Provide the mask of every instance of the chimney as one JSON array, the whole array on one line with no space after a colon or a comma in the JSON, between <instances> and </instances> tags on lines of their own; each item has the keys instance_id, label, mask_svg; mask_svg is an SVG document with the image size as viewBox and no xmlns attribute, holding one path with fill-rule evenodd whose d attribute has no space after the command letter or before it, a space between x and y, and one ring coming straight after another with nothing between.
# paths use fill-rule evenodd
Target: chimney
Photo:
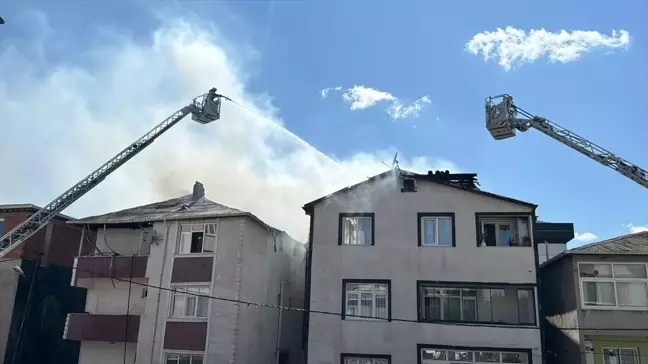
<instances>
[{"instance_id":1,"label":"chimney","mask_svg":"<svg viewBox=\"0 0 648 364\"><path fill-rule=\"evenodd\" d=\"M196 181L193 187L192 200L193 201L195 202L196 201L203 197L204 197L204 188L203 184L197 181Z\"/></svg>"}]
</instances>

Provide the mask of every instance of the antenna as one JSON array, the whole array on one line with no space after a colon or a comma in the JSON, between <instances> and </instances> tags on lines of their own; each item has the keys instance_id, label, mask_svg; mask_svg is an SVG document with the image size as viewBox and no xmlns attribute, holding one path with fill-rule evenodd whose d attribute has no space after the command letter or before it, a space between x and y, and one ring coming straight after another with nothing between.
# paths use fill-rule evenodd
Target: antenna
<instances>
[{"instance_id":1,"label":"antenna","mask_svg":"<svg viewBox=\"0 0 648 364\"><path fill-rule=\"evenodd\" d=\"M400 169L399 167L399 163L397 159L398 153L399 152L396 152L393 159L392 164L392 169Z\"/></svg>"}]
</instances>

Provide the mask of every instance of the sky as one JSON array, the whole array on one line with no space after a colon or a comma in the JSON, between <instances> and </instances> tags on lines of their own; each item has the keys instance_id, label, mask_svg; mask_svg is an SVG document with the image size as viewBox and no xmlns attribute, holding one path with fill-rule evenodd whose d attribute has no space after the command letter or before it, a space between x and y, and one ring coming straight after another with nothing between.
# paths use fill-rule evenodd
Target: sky
<instances>
[{"instance_id":1,"label":"sky","mask_svg":"<svg viewBox=\"0 0 648 364\"><path fill-rule=\"evenodd\" d=\"M397 151L400 168L422 173L435 169L477 173L483 190L535 203L540 221L575 223L576 238L569 247L648 229L648 190L541 133L531 130L510 139L495 141L485 128L484 98L508 92L519 107L546 118L644 168L648 168L648 6L645 0L608 1L564 1L479 3L416 1L393 2L288 0L266 1L154 1L124 0L4 1L0 13L6 22L0 28L0 150L1 155L0 202L46 204L169 115L212 87L236 102L224 102L220 121L207 125L183 121L64 212L78 218L187 194L196 180L204 183L208 199L251 212L303 241L309 226L301 205L388 169Z\"/></svg>"}]
</instances>

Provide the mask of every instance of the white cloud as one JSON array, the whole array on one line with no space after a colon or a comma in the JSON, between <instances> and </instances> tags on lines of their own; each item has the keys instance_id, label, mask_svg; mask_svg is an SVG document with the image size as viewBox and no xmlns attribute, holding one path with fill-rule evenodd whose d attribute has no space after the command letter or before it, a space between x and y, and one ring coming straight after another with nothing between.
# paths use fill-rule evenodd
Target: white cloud
<instances>
[{"instance_id":1,"label":"white cloud","mask_svg":"<svg viewBox=\"0 0 648 364\"><path fill-rule=\"evenodd\" d=\"M592 233L587 232L585 233L580 233L576 232L575 235L574 239L581 242L585 242L594 240L598 238L598 236Z\"/></svg>"},{"instance_id":2,"label":"white cloud","mask_svg":"<svg viewBox=\"0 0 648 364\"><path fill-rule=\"evenodd\" d=\"M628 46L630 42L630 34L625 30L613 30L611 35L602 34L596 31L586 31L580 30L570 31L562 30L556 33L541 29L526 31L509 26L504 29L499 28L495 31L486 31L475 35L466 45L466 50L475 55L481 54L485 60L496 59L499 65L508 70L524 63L531 63L546 56L550 61L566 63L577 60L584 53L596 48L607 49L623 48Z\"/></svg>"},{"instance_id":3,"label":"white cloud","mask_svg":"<svg viewBox=\"0 0 648 364\"><path fill-rule=\"evenodd\" d=\"M428 96L423 96L416 100L411 104L406 106L397 98L390 93L367 87L360 85L356 85L348 89L344 89L340 86L321 90L321 94L323 98L327 98L331 91L341 92L343 100L350 104L350 110L363 110L374 106L380 102L386 101L390 102L390 106L385 110L392 119L403 119L413 117L419 117L421 112L426 104L432 103Z\"/></svg>"},{"instance_id":4,"label":"white cloud","mask_svg":"<svg viewBox=\"0 0 648 364\"><path fill-rule=\"evenodd\" d=\"M270 96L248 92L245 62L232 56L234 47L213 27L201 27L185 21L176 21L156 30L148 42L130 40L122 33L107 42L105 35L89 49L68 51L64 64L55 65L38 56L40 47L47 49L48 43L38 39L4 39L0 55L0 114L5 121L0 138L0 155L6 156L3 166L4 178L0 178L0 202L5 203L32 203L44 205L170 114L213 86L225 95L253 110L251 113L229 102L223 104L221 120L208 125L201 125L185 120L162 136L146 150L125 165L65 212L74 216L87 216L187 194L196 180L204 182L207 196L214 201L256 213L262 219L304 241L308 230L308 221L300 207L307 202L386 170L382 162L392 160L392 150L357 154L341 159L330 158L284 128ZM418 171L432 169L457 170L455 165L445 160L417 157L409 159L400 158L400 167ZM57 50L64 46L58 41Z\"/></svg>"},{"instance_id":5,"label":"white cloud","mask_svg":"<svg viewBox=\"0 0 648 364\"><path fill-rule=\"evenodd\" d=\"M638 225L636 225L629 223L631 224L625 224L624 226L628 228L630 232L630 233L634 234L635 233L644 232L648 231L648 224L642 226Z\"/></svg>"}]
</instances>

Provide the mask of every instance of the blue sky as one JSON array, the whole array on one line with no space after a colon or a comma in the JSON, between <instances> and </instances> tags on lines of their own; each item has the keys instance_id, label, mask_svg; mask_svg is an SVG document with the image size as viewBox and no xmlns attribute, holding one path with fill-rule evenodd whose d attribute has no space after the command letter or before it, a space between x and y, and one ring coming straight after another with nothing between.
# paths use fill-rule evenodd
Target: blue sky
<instances>
[{"instance_id":1,"label":"blue sky","mask_svg":"<svg viewBox=\"0 0 648 364\"><path fill-rule=\"evenodd\" d=\"M629 225L648 226L648 190L534 130L505 141L494 141L484 127L484 97L509 92L521 108L541 115L648 169L648 2L641 0L616 2L549 1L530 3L504 1L495 3L411 1L399 2L339 1L115 1L78 1L9 1L0 10L6 24L0 27L0 70L8 70L0 80L0 105L7 126L0 148L4 155L22 155L19 161L8 163L16 172L15 182L3 182L2 200L43 204L167 114L211 82L274 123L279 122L315 149L251 115L226 104L222 119L241 120L241 124L222 126L211 134L192 124L164 140L179 147L171 150L157 146L68 211L79 216L165 197L200 177L218 200L271 215L271 204L259 207L251 200L238 200L216 165L247 180L258 178L252 189L275 203L291 206L280 214L288 219L299 205L332 189L337 181L348 183L379 171L397 149L403 166L421 170L437 167L478 173L483 189L538 204L541 220L575 223L576 232L596 234L597 240L631 232ZM466 52L466 44L478 34L509 26L524 31L543 28L550 32L587 30L611 37L613 29L630 33L630 45L621 47L594 46L569 62L551 62L545 55L505 70L497 61ZM362 110L352 110L339 91L322 98L320 90L330 87L351 88L357 84L395 96L405 108L422 96L429 97L417 116L394 120L385 110L392 102L384 100ZM266 123L251 140L243 139L255 123ZM43 110L33 110L36 95L46 95L47 101L37 99ZM321 177L331 162L337 170ZM249 147L255 157L239 157ZM49 180L48 185L18 181ZM213 136L209 147L198 144ZM189 160L202 167L193 172ZM315 150L336 159L329 161ZM154 192L141 192L144 185ZM305 192L287 196L296 189Z\"/></svg>"}]
</instances>

